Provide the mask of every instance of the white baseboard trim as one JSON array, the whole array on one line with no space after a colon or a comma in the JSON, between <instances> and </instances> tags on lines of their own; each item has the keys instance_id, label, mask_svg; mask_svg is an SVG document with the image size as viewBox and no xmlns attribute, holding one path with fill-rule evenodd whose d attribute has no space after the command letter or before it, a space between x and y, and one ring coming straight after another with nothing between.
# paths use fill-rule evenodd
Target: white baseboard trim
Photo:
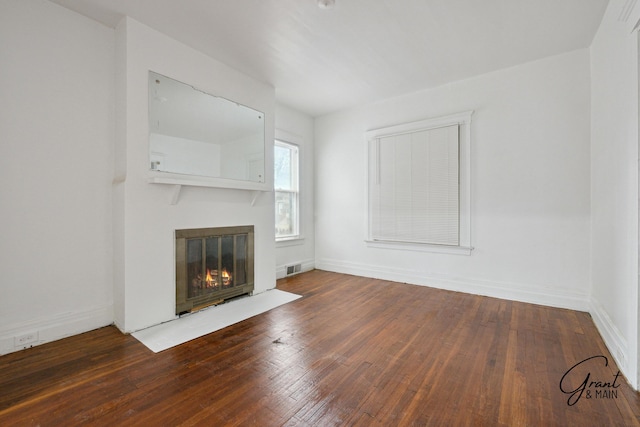
<instances>
[{"instance_id":1,"label":"white baseboard trim","mask_svg":"<svg viewBox=\"0 0 640 427\"><path fill-rule=\"evenodd\" d=\"M66 313L48 318L35 319L31 321L10 325L0 328L0 355L10 353L85 332L105 326L113 324L114 318L112 305L79 312ZM19 344L15 338L26 335L33 335L25 344Z\"/></svg>"},{"instance_id":2,"label":"white baseboard trim","mask_svg":"<svg viewBox=\"0 0 640 427\"><path fill-rule=\"evenodd\" d=\"M316 269L393 281L433 287L441 289L516 301L587 312L589 311L589 295L549 286L544 288L534 288L528 285L512 283L497 282L466 278L430 275L421 272L355 263L331 259L320 259L316 261Z\"/></svg>"},{"instance_id":3,"label":"white baseboard trim","mask_svg":"<svg viewBox=\"0 0 640 427\"><path fill-rule=\"evenodd\" d=\"M616 363L633 388L637 390L638 384L633 375L628 375L631 371L628 361L628 345L626 340L615 325L606 311L597 299L591 298L590 303L590 313L594 323Z\"/></svg>"},{"instance_id":4,"label":"white baseboard trim","mask_svg":"<svg viewBox=\"0 0 640 427\"><path fill-rule=\"evenodd\" d=\"M287 264L276 267L276 279L280 279L286 277L286 273L287 267L292 265L301 264L301 272L311 271L311 270L315 269L315 260L311 259L306 260L289 262Z\"/></svg>"}]
</instances>

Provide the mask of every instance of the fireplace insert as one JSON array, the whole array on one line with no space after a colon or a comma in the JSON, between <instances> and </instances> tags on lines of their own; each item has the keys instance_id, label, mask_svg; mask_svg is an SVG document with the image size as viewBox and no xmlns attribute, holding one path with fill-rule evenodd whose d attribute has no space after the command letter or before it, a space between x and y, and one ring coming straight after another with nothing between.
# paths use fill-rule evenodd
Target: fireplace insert
<instances>
[{"instance_id":1,"label":"fireplace insert","mask_svg":"<svg viewBox=\"0 0 640 427\"><path fill-rule=\"evenodd\" d=\"M254 286L254 226L227 227L175 230L176 246L176 314L181 314L222 302L228 299L253 292Z\"/></svg>"}]
</instances>

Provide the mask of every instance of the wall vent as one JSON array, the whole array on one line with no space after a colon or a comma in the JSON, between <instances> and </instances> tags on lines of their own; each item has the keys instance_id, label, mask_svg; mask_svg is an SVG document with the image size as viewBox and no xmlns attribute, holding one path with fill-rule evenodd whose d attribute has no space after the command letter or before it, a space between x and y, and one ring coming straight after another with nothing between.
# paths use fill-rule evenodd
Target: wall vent
<instances>
[{"instance_id":1,"label":"wall vent","mask_svg":"<svg viewBox=\"0 0 640 427\"><path fill-rule=\"evenodd\" d=\"M286 274L287 276L292 274L299 273L301 270L301 264L294 264L296 265L287 266L286 269Z\"/></svg>"}]
</instances>

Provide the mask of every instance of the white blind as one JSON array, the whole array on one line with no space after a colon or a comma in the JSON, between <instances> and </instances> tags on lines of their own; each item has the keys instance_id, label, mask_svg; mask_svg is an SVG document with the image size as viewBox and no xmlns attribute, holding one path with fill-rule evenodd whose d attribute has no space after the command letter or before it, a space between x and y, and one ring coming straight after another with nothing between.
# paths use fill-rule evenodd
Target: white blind
<instances>
[{"instance_id":1,"label":"white blind","mask_svg":"<svg viewBox=\"0 0 640 427\"><path fill-rule=\"evenodd\" d=\"M438 244L459 246L459 125L453 125L444 127L378 138L370 143L370 171L369 188L371 236L372 240Z\"/></svg>"}]
</instances>

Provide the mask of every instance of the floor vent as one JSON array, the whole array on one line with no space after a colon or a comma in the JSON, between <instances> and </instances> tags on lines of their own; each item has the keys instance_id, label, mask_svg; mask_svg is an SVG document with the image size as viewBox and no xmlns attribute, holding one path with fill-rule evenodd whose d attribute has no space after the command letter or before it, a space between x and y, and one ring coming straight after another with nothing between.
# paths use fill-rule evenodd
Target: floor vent
<instances>
[{"instance_id":1,"label":"floor vent","mask_svg":"<svg viewBox=\"0 0 640 427\"><path fill-rule=\"evenodd\" d=\"M286 274L287 276L292 274L299 273L301 270L301 264L297 264L295 265L287 266L286 269Z\"/></svg>"}]
</instances>

